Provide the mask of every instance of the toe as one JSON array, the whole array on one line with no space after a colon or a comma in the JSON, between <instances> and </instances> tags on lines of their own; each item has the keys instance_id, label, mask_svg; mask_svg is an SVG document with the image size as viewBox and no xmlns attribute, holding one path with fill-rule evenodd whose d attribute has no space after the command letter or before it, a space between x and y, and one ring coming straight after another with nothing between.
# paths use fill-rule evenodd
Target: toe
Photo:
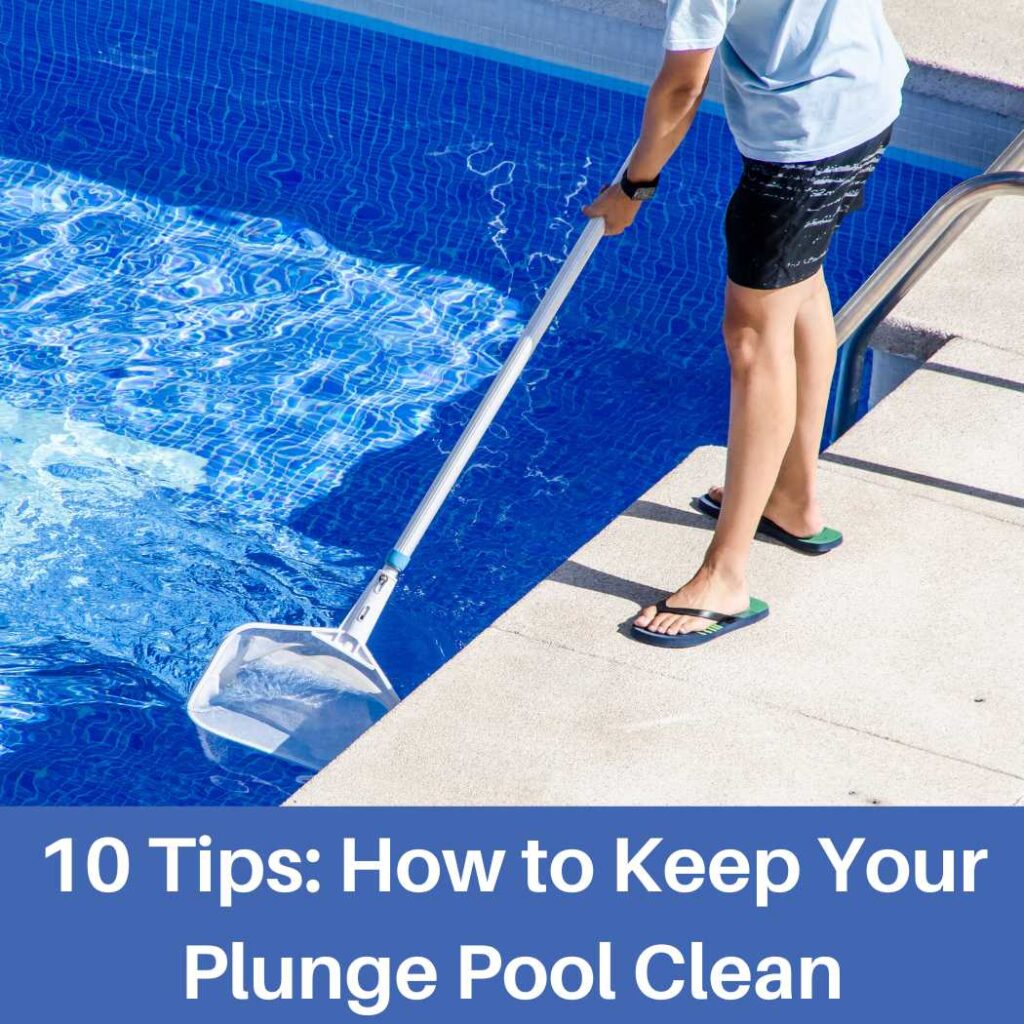
<instances>
[{"instance_id":1,"label":"toe","mask_svg":"<svg viewBox=\"0 0 1024 1024\"><path fill-rule=\"evenodd\" d=\"M634 621L635 625L641 628L649 628L657 613L655 606L648 606L643 609Z\"/></svg>"},{"instance_id":2,"label":"toe","mask_svg":"<svg viewBox=\"0 0 1024 1024\"><path fill-rule=\"evenodd\" d=\"M666 624L666 634L672 636L676 636L686 632L689 619L685 617L675 616L671 616Z\"/></svg>"},{"instance_id":3,"label":"toe","mask_svg":"<svg viewBox=\"0 0 1024 1024\"><path fill-rule=\"evenodd\" d=\"M723 497L723 487L716 485L709 488L708 493L709 497L715 502L721 504Z\"/></svg>"},{"instance_id":4,"label":"toe","mask_svg":"<svg viewBox=\"0 0 1024 1024\"><path fill-rule=\"evenodd\" d=\"M676 617L672 625L671 635L679 635L691 632L694 621L691 617Z\"/></svg>"}]
</instances>

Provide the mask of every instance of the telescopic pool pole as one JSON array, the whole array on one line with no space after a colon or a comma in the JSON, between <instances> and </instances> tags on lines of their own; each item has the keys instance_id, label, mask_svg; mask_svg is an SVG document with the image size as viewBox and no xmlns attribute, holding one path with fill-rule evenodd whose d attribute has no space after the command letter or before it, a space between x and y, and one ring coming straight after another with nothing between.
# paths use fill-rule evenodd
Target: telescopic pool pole
<instances>
[{"instance_id":1,"label":"telescopic pool pole","mask_svg":"<svg viewBox=\"0 0 1024 1024\"><path fill-rule=\"evenodd\" d=\"M405 569L427 529L433 521L483 437L596 248L604 233L604 218L593 218L585 227L469 422L381 568L367 586L338 629L333 642L341 647L364 647L395 587L399 574ZM635 146L612 181L617 184L625 172L635 151Z\"/></svg>"}]
</instances>

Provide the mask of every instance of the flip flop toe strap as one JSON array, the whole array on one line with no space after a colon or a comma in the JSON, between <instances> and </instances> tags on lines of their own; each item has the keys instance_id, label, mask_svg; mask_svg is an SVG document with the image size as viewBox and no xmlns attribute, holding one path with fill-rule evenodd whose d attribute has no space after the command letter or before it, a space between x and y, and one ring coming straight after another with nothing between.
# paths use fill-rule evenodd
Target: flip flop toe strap
<instances>
[{"instance_id":1,"label":"flip flop toe strap","mask_svg":"<svg viewBox=\"0 0 1024 1024\"><path fill-rule=\"evenodd\" d=\"M656 608L659 613L701 618L723 624L731 623L736 620L736 615L728 615L708 610L683 607L668 606L666 600L658 601Z\"/></svg>"}]
</instances>

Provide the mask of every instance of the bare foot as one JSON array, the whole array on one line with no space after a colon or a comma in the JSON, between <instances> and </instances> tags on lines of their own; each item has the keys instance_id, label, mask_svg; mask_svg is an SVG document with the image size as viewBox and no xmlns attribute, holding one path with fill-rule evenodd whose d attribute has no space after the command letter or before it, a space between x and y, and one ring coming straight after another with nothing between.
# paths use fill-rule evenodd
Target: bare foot
<instances>
[{"instance_id":1,"label":"bare foot","mask_svg":"<svg viewBox=\"0 0 1024 1024\"><path fill-rule=\"evenodd\" d=\"M686 607L732 615L746 611L750 604L749 595L745 580L714 572L706 566L702 566L691 580L666 600L669 607ZM707 629L711 624L708 619L668 613L659 613L655 606L645 607L634 621L637 626L654 632L671 636Z\"/></svg>"},{"instance_id":2,"label":"bare foot","mask_svg":"<svg viewBox=\"0 0 1024 1024\"><path fill-rule=\"evenodd\" d=\"M783 529L797 537L811 537L820 532L826 525L817 501L795 501L782 494L773 493L764 511L764 516ZM709 496L720 505L723 498L723 490L721 486L714 486L708 490Z\"/></svg>"}]
</instances>

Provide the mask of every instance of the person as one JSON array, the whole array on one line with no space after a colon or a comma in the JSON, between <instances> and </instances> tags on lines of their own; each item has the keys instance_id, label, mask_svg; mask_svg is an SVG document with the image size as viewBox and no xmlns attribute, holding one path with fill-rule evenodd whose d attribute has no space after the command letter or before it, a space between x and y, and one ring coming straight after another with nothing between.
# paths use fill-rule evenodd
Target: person
<instances>
[{"instance_id":1,"label":"person","mask_svg":"<svg viewBox=\"0 0 1024 1024\"><path fill-rule=\"evenodd\" d=\"M727 467L723 487L712 488L698 503L703 511L718 518L712 541L694 576L667 599L642 610L632 625L635 638L665 646L690 647L764 619L768 608L749 594L746 569L755 534L760 530L802 551L825 553L842 542L840 533L824 527L816 492L816 468L837 346L830 298L822 267L833 234L847 213L861 206L865 182L878 163L900 111L907 62L884 17L881 0L670 0L663 63L647 97L639 141L624 176L583 210L588 217L604 217L606 235L619 235L632 224L643 202L654 196L662 169L687 134L703 97L716 51L720 53L727 120L744 161L742 175L725 215L728 278L725 287L723 331L731 372Z\"/></svg>"}]
</instances>

